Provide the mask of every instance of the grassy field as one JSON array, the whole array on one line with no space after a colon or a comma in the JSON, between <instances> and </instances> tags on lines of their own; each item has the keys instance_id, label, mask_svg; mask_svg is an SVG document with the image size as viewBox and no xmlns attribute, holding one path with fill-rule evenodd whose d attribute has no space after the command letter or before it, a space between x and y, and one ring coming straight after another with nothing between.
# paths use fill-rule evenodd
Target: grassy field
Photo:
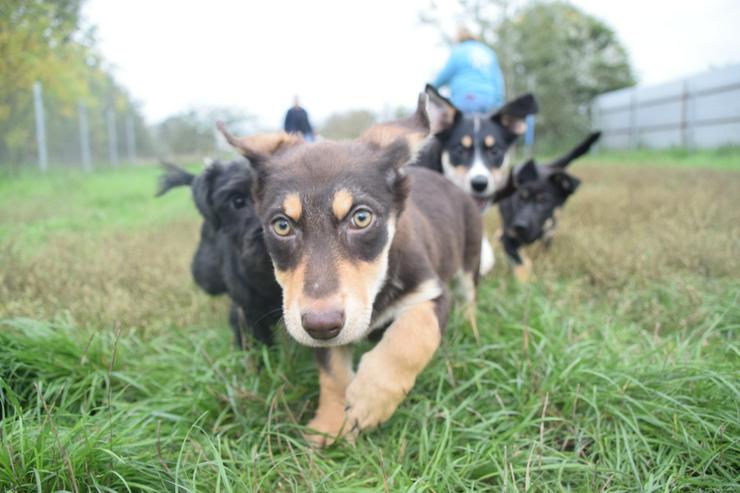
<instances>
[{"instance_id":1,"label":"grassy field","mask_svg":"<svg viewBox=\"0 0 740 493\"><path fill-rule=\"evenodd\" d=\"M140 167L84 174L0 177L0 492L55 491L347 491L738 491L740 465L740 161L722 165L662 157L660 165L621 163L616 155L581 160L572 170L585 181L564 212L558 236L549 251L532 248L535 279L529 286L515 283L502 259L480 288L479 320L482 342L476 343L464 316L454 315L439 353L392 419L379 430L363 435L354 447L344 443L313 452L302 441L302 431L317 403L318 387L312 356L283 334L275 348L235 351L225 319L226 301L201 295L190 279L189 263L197 237L198 219L185 189L154 200L156 167ZM490 216L489 232L497 229L497 216Z\"/></svg>"}]
</instances>

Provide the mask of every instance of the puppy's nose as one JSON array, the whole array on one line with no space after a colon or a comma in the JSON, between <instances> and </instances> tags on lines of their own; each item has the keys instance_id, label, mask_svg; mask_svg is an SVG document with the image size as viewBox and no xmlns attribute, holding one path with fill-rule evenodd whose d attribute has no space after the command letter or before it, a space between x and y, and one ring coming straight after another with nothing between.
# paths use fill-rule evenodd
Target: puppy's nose
<instances>
[{"instance_id":1,"label":"puppy's nose","mask_svg":"<svg viewBox=\"0 0 740 493\"><path fill-rule=\"evenodd\" d=\"M488 178L484 176L479 175L472 178L471 181L471 185L472 189L476 192L483 192L487 189L488 185Z\"/></svg>"},{"instance_id":2,"label":"puppy's nose","mask_svg":"<svg viewBox=\"0 0 740 493\"><path fill-rule=\"evenodd\" d=\"M512 227L516 236L522 238L526 235L528 228L526 222L522 221L518 221L514 223Z\"/></svg>"},{"instance_id":3,"label":"puppy's nose","mask_svg":"<svg viewBox=\"0 0 740 493\"><path fill-rule=\"evenodd\" d=\"M307 311L302 314L302 324L304 329L312 338L320 340L328 340L337 336L343 327L345 317L343 311L337 310L317 310L315 311Z\"/></svg>"}]
</instances>

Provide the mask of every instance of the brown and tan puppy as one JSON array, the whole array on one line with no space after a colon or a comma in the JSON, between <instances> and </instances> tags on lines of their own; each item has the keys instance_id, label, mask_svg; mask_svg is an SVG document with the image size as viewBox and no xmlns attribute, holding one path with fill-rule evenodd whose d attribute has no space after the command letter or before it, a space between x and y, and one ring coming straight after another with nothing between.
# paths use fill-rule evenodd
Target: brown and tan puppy
<instances>
[{"instance_id":1,"label":"brown and tan puppy","mask_svg":"<svg viewBox=\"0 0 740 493\"><path fill-rule=\"evenodd\" d=\"M299 143L282 134L236 139L221 127L227 139L251 161L258 175L253 189L257 210L265 231L265 242L275 268L275 276L283 291L283 314L288 333L300 343L315 348L319 365L320 396L315 418L308 425L314 432L307 438L317 445L330 443L341 434L353 439L358 432L376 427L391 417L437 349L450 311L449 283L455 278L463 289L465 300L472 304L477 283L481 238L481 218L473 199L441 175L426 169L408 167L441 120L441 112L428 101L410 119L376 127L358 140L338 142ZM375 332L383 334L376 346L362 356L355 374L352 360L353 344Z\"/></svg>"}]
</instances>

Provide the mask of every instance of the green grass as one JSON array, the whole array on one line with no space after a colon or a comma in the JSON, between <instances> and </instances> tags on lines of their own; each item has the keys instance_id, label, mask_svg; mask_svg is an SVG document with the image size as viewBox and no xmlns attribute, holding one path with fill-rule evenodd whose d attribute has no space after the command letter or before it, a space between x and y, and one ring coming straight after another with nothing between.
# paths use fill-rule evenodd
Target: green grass
<instances>
[{"instance_id":1,"label":"green grass","mask_svg":"<svg viewBox=\"0 0 740 493\"><path fill-rule=\"evenodd\" d=\"M714 149L700 150L691 150L683 148L674 148L665 150L643 149L617 151L603 150L589 157L590 161L608 164L627 164L639 166L698 167L731 170L740 170L740 146L729 146Z\"/></svg>"},{"instance_id":2,"label":"green grass","mask_svg":"<svg viewBox=\"0 0 740 493\"><path fill-rule=\"evenodd\" d=\"M0 269L0 449L0 492L53 491L585 491L737 491L740 472L740 212L737 193L740 173L687 167L608 166L585 162L573 168L585 182L565 211L558 236L550 250L531 249L536 278L529 286L514 283L498 253L496 271L480 286L478 311L482 342L476 343L464 317L454 314L439 352L391 420L376 431L362 435L355 447L342 442L321 452L308 448L302 439L303 425L311 418L319 393L311 352L283 335L273 349L234 350L225 320L226 301L209 299L192 285L187 267L197 236L198 220L185 189L160 199L152 198L156 170L143 167L83 175L21 178L0 183L2 229ZM93 225L73 216L107 217ZM489 233L497 227L495 216L490 218Z\"/></svg>"},{"instance_id":3,"label":"green grass","mask_svg":"<svg viewBox=\"0 0 740 493\"><path fill-rule=\"evenodd\" d=\"M101 233L162 225L184 216L198 216L185 193L179 193L178 200L166 195L158 201L153 200L159 168L154 166L123 167L99 170L91 174L80 170L52 170L42 177L35 173L23 173L18 176L7 175L0 179L0 244L10 240L20 249L35 248L60 235L90 235L97 236Z\"/></svg>"}]
</instances>

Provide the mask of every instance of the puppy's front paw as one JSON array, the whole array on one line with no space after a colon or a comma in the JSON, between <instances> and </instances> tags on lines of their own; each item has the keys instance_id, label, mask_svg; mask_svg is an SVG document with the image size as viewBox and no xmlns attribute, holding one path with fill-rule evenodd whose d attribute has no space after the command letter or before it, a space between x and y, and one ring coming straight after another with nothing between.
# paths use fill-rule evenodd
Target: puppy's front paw
<instances>
[{"instance_id":1,"label":"puppy's front paw","mask_svg":"<svg viewBox=\"0 0 740 493\"><path fill-rule=\"evenodd\" d=\"M345 414L348 439L351 441L362 431L374 428L386 421L390 418L413 385L413 381L402 383L400 378L394 382L382 381L371 375L358 374L347 389Z\"/></svg>"},{"instance_id":2,"label":"puppy's front paw","mask_svg":"<svg viewBox=\"0 0 740 493\"><path fill-rule=\"evenodd\" d=\"M522 254L522 263L514 267L514 274L517 280L521 283L528 283L531 278L532 264L530 260Z\"/></svg>"},{"instance_id":3,"label":"puppy's front paw","mask_svg":"<svg viewBox=\"0 0 740 493\"><path fill-rule=\"evenodd\" d=\"M319 448L332 445L341 434L347 429L344 410L340 406L331 412L318 413L307 425L308 432L304 434L304 438L311 446Z\"/></svg>"}]
</instances>

